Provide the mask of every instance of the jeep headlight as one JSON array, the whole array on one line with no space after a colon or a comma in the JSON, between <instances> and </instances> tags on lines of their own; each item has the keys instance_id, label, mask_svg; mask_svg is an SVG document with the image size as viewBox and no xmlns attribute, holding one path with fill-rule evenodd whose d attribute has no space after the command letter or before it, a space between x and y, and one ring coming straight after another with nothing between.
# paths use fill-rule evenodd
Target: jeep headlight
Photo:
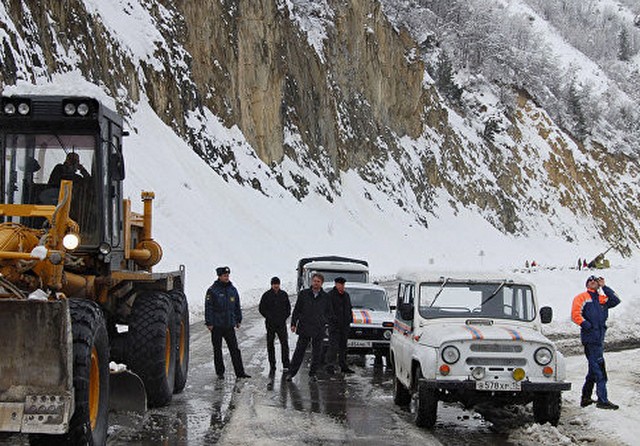
<instances>
[{"instance_id":1,"label":"jeep headlight","mask_svg":"<svg viewBox=\"0 0 640 446\"><path fill-rule=\"evenodd\" d=\"M484 378L486 373L486 372L485 368L481 366L477 366L472 369L471 373L472 377L476 380L480 380Z\"/></svg>"},{"instance_id":2,"label":"jeep headlight","mask_svg":"<svg viewBox=\"0 0 640 446\"><path fill-rule=\"evenodd\" d=\"M446 346L442 351L441 356L443 361L448 364L453 364L457 362L460 358L460 353L458 349L454 346Z\"/></svg>"},{"instance_id":3,"label":"jeep headlight","mask_svg":"<svg viewBox=\"0 0 640 446\"><path fill-rule=\"evenodd\" d=\"M534 354L534 358L537 364L544 366L548 364L552 361L553 357L553 355L549 348L543 347L541 347L536 350Z\"/></svg>"},{"instance_id":4,"label":"jeep headlight","mask_svg":"<svg viewBox=\"0 0 640 446\"><path fill-rule=\"evenodd\" d=\"M385 330L383 334L384 339L386 340L390 340L392 336L392 334L391 330Z\"/></svg>"}]
</instances>

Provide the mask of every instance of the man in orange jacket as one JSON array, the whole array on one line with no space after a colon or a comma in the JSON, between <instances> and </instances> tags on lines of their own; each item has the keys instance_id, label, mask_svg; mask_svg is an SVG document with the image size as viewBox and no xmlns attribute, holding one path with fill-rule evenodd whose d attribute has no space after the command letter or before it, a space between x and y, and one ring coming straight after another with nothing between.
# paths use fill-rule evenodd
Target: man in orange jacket
<instances>
[{"instance_id":1,"label":"man in orange jacket","mask_svg":"<svg viewBox=\"0 0 640 446\"><path fill-rule=\"evenodd\" d=\"M572 306L572 320L581 327L581 338L588 364L588 371L582 391L580 407L585 407L593 403L591 396L595 384L597 398L596 407L603 409L610 409L617 410L619 406L609 401L606 387L607 377L604 358L604 340L609 309L618 305L620 300L615 292L605 284L604 277L588 276L586 283L587 290L574 298ZM604 294L599 293L601 287Z\"/></svg>"}]
</instances>

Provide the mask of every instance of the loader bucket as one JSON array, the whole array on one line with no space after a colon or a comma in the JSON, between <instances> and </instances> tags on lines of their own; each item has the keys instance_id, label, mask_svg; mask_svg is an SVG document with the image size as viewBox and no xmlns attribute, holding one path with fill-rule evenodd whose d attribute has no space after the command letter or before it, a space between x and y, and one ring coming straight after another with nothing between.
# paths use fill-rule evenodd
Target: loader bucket
<instances>
[{"instance_id":1,"label":"loader bucket","mask_svg":"<svg viewBox=\"0 0 640 446\"><path fill-rule=\"evenodd\" d=\"M0 384L0 431L34 433L59 434L67 432L71 415L74 409L72 357L73 353L71 325L68 302L66 300L50 301L0 299Z\"/></svg>"},{"instance_id":2,"label":"loader bucket","mask_svg":"<svg viewBox=\"0 0 640 446\"><path fill-rule=\"evenodd\" d=\"M115 411L122 411L145 412L147 409L146 391L142 379L136 374L127 370L113 371L110 374L110 388L109 409Z\"/></svg>"}]
</instances>

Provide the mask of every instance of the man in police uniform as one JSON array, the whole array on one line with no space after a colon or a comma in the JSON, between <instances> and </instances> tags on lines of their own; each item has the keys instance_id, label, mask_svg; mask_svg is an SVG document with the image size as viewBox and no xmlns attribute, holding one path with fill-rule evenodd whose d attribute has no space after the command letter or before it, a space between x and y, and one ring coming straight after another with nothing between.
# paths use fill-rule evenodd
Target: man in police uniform
<instances>
[{"instance_id":1,"label":"man in police uniform","mask_svg":"<svg viewBox=\"0 0 640 446\"><path fill-rule=\"evenodd\" d=\"M207 291L205 301L205 323L211 334L214 353L214 365L218 379L224 379L225 368L222 353L222 339L225 339L231 358L235 373L237 378L250 378L244 369L234 329L240 328L242 317L239 294L229 279L230 271L229 267L218 267L216 271L218 278Z\"/></svg>"}]
</instances>

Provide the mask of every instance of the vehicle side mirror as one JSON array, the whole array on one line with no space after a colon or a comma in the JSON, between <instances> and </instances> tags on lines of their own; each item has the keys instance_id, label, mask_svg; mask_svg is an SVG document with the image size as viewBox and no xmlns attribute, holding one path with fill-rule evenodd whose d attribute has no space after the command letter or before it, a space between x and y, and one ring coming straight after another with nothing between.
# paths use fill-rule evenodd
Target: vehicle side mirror
<instances>
[{"instance_id":1,"label":"vehicle side mirror","mask_svg":"<svg viewBox=\"0 0 640 446\"><path fill-rule=\"evenodd\" d=\"M553 315L553 311L552 307L547 306L545 307L540 308L540 313L541 321L543 324L547 324L551 322L552 320Z\"/></svg>"},{"instance_id":2,"label":"vehicle side mirror","mask_svg":"<svg viewBox=\"0 0 640 446\"><path fill-rule=\"evenodd\" d=\"M398 309L403 320L413 320L414 316L414 308L413 304L409 303L401 303L398 308Z\"/></svg>"},{"instance_id":3,"label":"vehicle side mirror","mask_svg":"<svg viewBox=\"0 0 640 446\"><path fill-rule=\"evenodd\" d=\"M112 181L120 181L124 180L125 176L124 161L122 155L118 153L112 153L110 157L110 172Z\"/></svg>"}]
</instances>

